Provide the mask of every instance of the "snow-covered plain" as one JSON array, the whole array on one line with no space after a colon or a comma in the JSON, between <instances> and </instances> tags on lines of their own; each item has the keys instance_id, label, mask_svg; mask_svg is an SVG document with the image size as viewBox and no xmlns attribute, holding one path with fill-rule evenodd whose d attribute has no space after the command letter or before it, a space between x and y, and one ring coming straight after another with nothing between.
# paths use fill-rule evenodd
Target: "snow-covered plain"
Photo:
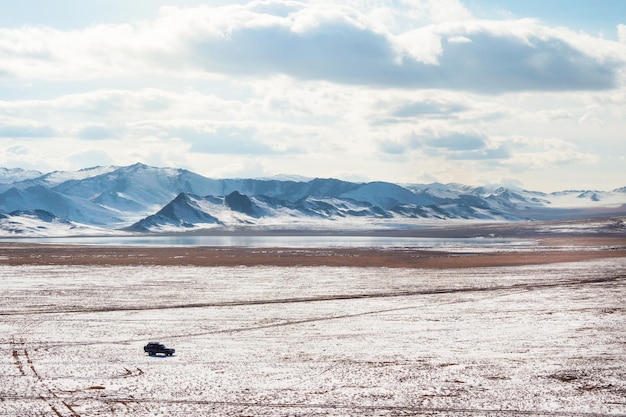
<instances>
[{"instance_id":1,"label":"snow-covered plain","mask_svg":"<svg viewBox=\"0 0 626 417\"><path fill-rule=\"evenodd\" d=\"M272 416L321 415L344 416L428 415L445 416L626 416L626 311L624 307L626 258L535 266L442 270L379 268L288 267L242 267L228 268L174 267L0 266L0 415L91 416ZM174 357L148 357L141 347L150 340L160 341L177 349Z\"/></svg>"}]
</instances>

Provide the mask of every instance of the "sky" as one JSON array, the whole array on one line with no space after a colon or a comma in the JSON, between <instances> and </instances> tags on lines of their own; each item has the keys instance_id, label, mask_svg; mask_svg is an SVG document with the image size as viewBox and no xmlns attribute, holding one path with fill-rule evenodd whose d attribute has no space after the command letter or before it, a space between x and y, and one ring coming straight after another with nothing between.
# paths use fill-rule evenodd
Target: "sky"
<instances>
[{"instance_id":1,"label":"sky","mask_svg":"<svg viewBox=\"0 0 626 417\"><path fill-rule=\"evenodd\" d=\"M45 172L141 162L152 166L184 168L212 178L261 178L283 175L342 179L352 181L388 181L401 184L458 183L477 186L497 184L547 192L571 189L611 190L626 185L626 2L621 0L326 0L210 1L188 0L0 0L0 167L33 169Z\"/></svg>"}]
</instances>

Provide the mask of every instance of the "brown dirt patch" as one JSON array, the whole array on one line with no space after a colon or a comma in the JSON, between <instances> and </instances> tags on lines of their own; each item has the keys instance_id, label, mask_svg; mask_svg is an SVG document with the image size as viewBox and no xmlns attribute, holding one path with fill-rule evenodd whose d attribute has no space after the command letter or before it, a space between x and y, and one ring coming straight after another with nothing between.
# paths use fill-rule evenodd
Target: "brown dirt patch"
<instances>
[{"instance_id":1,"label":"brown dirt patch","mask_svg":"<svg viewBox=\"0 0 626 417\"><path fill-rule=\"evenodd\" d=\"M626 247L622 238L602 244L612 243L612 246L586 247L589 243L596 244L601 242L578 241L574 245L570 239L565 247L554 247L555 242L543 242L536 250L498 253L459 253L431 250L397 249L338 248L326 249L263 248L177 247L160 248L150 247L124 247L24 244L0 244L0 263L7 265L106 265L129 266L164 265L211 266L342 266L408 268L462 268L540 264L583 261L597 259L626 257Z\"/></svg>"}]
</instances>

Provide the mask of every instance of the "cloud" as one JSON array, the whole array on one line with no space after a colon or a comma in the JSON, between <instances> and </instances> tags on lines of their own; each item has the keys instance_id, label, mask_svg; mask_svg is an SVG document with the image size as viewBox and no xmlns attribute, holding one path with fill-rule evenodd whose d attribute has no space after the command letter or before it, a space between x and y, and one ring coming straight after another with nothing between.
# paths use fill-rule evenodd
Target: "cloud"
<instances>
[{"instance_id":1,"label":"cloud","mask_svg":"<svg viewBox=\"0 0 626 417\"><path fill-rule=\"evenodd\" d=\"M0 123L0 138L19 138L23 139L30 138L46 138L53 137L55 134L54 130L50 126L34 124L35 123L11 124L6 124Z\"/></svg>"},{"instance_id":2,"label":"cloud","mask_svg":"<svg viewBox=\"0 0 626 417\"><path fill-rule=\"evenodd\" d=\"M472 150L462 151L458 151L447 155L447 159L451 161L458 160L491 160L498 161L505 160L511 157L510 151L505 147L498 147L496 148L487 148Z\"/></svg>"},{"instance_id":3,"label":"cloud","mask_svg":"<svg viewBox=\"0 0 626 417\"><path fill-rule=\"evenodd\" d=\"M324 80L338 83L359 84L392 85L396 83L394 79L397 72L395 62L396 54L389 39L364 27L359 26L341 16L311 16L311 20L318 19L313 23L302 23L303 18L289 22L291 27L284 24L258 27L243 26L235 28L226 37L209 37L200 36L187 43L191 51L191 62L209 72L214 72L254 76L263 75L285 74L303 80Z\"/></svg>"},{"instance_id":4,"label":"cloud","mask_svg":"<svg viewBox=\"0 0 626 417\"><path fill-rule=\"evenodd\" d=\"M67 158L68 163L70 163L73 169L79 169L87 167L98 166L115 165L114 159L104 151L95 149L87 149L70 155Z\"/></svg>"},{"instance_id":5,"label":"cloud","mask_svg":"<svg viewBox=\"0 0 626 417\"><path fill-rule=\"evenodd\" d=\"M88 140L96 140L117 139L121 139L124 133L124 129L117 127L109 126L101 124L96 124L83 127L79 130L77 135L79 139Z\"/></svg>"},{"instance_id":6,"label":"cloud","mask_svg":"<svg viewBox=\"0 0 626 417\"><path fill-rule=\"evenodd\" d=\"M285 1L268 0L264 1L253 1L247 4L245 8L255 13L286 18L293 13L302 10L305 6L303 3L294 1Z\"/></svg>"},{"instance_id":7,"label":"cloud","mask_svg":"<svg viewBox=\"0 0 626 417\"><path fill-rule=\"evenodd\" d=\"M506 144L492 140L486 135L480 132L468 131L445 131L441 132L434 130L429 130L419 135L414 135L410 140L412 149L421 149L425 154L444 158L448 160L504 160L511 157L510 149Z\"/></svg>"},{"instance_id":8,"label":"cloud","mask_svg":"<svg viewBox=\"0 0 626 417\"><path fill-rule=\"evenodd\" d=\"M187 44L191 48L194 63L208 72L225 72L244 75L266 75L282 73L296 78L322 80L347 84L359 84L383 87L457 89L488 93L533 90L557 91L562 90L599 90L616 87L618 72L624 61L597 57L529 21L513 21L508 28L499 23L475 23L471 25L451 25L431 26L399 36L378 32L343 16L333 15L313 15L317 25L300 29L297 24L300 19L280 20L276 24L256 26L243 25L232 28L228 34L220 37L200 36Z\"/></svg>"},{"instance_id":9,"label":"cloud","mask_svg":"<svg viewBox=\"0 0 626 417\"><path fill-rule=\"evenodd\" d=\"M486 144L486 138L484 135L471 133L456 132L454 133L449 133L436 137L425 138L420 141L423 144L430 147L444 149L450 151L473 151L485 148Z\"/></svg>"},{"instance_id":10,"label":"cloud","mask_svg":"<svg viewBox=\"0 0 626 417\"><path fill-rule=\"evenodd\" d=\"M511 136L507 137L499 138L496 141L506 147L512 152L508 159L501 161L501 164L510 168L517 172L521 172L546 169L553 169L559 166L565 166L567 165L575 167L581 164L591 164L596 163L598 159L596 155L579 150L575 144L564 139L547 137L532 137Z\"/></svg>"},{"instance_id":11,"label":"cloud","mask_svg":"<svg viewBox=\"0 0 626 417\"><path fill-rule=\"evenodd\" d=\"M614 87L616 82L615 68L609 65L604 65L557 39L536 39L531 46L512 38L495 37L488 33L482 33L474 36L471 43L461 45L449 43L446 54L442 57L441 67L461 69L453 82L464 84L472 83L487 92L532 90L603 89Z\"/></svg>"},{"instance_id":12,"label":"cloud","mask_svg":"<svg viewBox=\"0 0 626 417\"><path fill-rule=\"evenodd\" d=\"M617 86L619 71L623 68L626 55L624 44L544 27L531 20L443 22L397 33L397 29L372 20L372 14L342 5L272 1L268 3L254 2L247 5L187 9L163 8L158 19L123 25L100 25L79 31L65 32L44 28L0 29L0 71L23 78L44 79L91 79L135 76L139 74L176 74L180 77L200 78L207 75L265 77L283 74L300 80L320 80L341 84L373 86L379 88L454 89L487 93L534 90L548 91L609 89Z\"/></svg>"},{"instance_id":13,"label":"cloud","mask_svg":"<svg viewBox=\"0 0 626 417\"><path fill-rule=\"evenodd\" d=\"M259 155L279 153L280 151L255 137L257 132L255 128L236 125L188 121L190 122L152 123L142 123L134 126L132 134L136 136L152 135L162 139L180 139L184 143L190 144L190 151L210 154Z\"/></svg>"},{"instance_id":14,"label":"cloud","mask_svg":"<svg viewBox=\"0 0 626 417\"><path fill-rule=\"evenodd\" d=\"M64 169L97 164L127 164L141 160L152 165L183 166L203 174L220 175L255 171L259 174L282 172L321 177L348 172L372 179L408 182L433 176L461 182L475 182L479 178L516 176L546 190L558 183L577 183L572 178L580 164L593 164L604 183L617 189L623 168L614 156L624 154L623 128L626 91L624 25L618 26L621 42L593 36L533 20L474 20L458 0L365 0L255 1L244 5L220 0L197 8L165 7L156 17L124 24L96 25L70 31L41 27L0 29L0 136L2 163Z\"/></svg>"},{"instance_id":15,"label":"cloud","mask_svg":"<svg viewBox=\"0 0 626 417\"><path fill-rule=\"evenodd\" d=\"M225 132L223 130L210 133L203 134L201 139L196 139L192 141L191 151L213 154L261 155L276 153L276 150L267 144L252 137L251 130L247 130L241 131L237 130Z\"/></svg>"},{"instance_id":16,"label":"cloud","mask_svg":"<svg viewBox=\"0 0 626 417\"><path fill-rule=\"evenodd\" d=\"M2 166L13 167L45 171L51 168L48 157L41 152L37 148L26 145L13 145L0 150L0 161L2 161Z\"/></svg>"},{"instance_id":17,"label":"cloud","mask_svg":"<svg viewBox=\"0 0 626 417\"><path fill-rule=\"evenodd\" d=\"M393 155L402 155L406 153L408 147L405 143L401 143L397 141L391 140L383 140L385 141L380 141L379 148L384 154Z\"/></svg>"},{"instance_id":18,"label":"cloud","mask_svg":"<svg viewBox=\"0 0 626 417\"><path fill-rule=\"evenodd\" d=\"M617 26L618 36L619 41L622 43L626 44L626 25L621 24Z\"/></svg>"},{"instance_id":19,"label":"cloud","mask_svg":"<svg viewBox=\"0 0 626 417\"><path fill-rule=\"evenodd\" d=\"M396 107L391 113L392 117L407 118L425 116L447 116L467 110L467 106L463 104L452 102L437 101L428 99L424 100L404 103Z\"/></svg>"},{"instance_id":20,"label":"cloud","mask_svg":"<svg viewBox=\"0 0 626 417\"><path fill-rule=\"evenodd\" d=\"M477 131L443 130L439 128L425 128L422 132L410 134L402 140L391 140L379 141L379 150L385 154L392 155L399 155L409 152L417 151L425 155L440 157L450 160L463 160L502 159L510 158L510 153L505 145L491 140L487 135Z\"/></svg>"}]
</instances>

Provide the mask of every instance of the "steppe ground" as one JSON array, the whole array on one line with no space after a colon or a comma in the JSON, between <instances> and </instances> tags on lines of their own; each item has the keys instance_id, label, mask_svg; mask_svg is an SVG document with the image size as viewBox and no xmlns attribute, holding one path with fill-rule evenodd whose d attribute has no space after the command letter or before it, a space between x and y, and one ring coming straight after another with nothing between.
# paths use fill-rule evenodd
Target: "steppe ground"
<instances>
[{"instance_id":1,"label":"steppe ground","mask_svg":"<svg viewBox=\"0 0 626 417\"><path fill-rule=\"evenodd\" d=\"M17 416L204 416L384 416L626 416L626 237L621 233L524 233L537 244L527 247L453 252L422 249L159 248L74 246L0 243L0 415ZM148 357L141 347L152 339L177 348L174 357Z\"/></svg>"}]
</instances>

